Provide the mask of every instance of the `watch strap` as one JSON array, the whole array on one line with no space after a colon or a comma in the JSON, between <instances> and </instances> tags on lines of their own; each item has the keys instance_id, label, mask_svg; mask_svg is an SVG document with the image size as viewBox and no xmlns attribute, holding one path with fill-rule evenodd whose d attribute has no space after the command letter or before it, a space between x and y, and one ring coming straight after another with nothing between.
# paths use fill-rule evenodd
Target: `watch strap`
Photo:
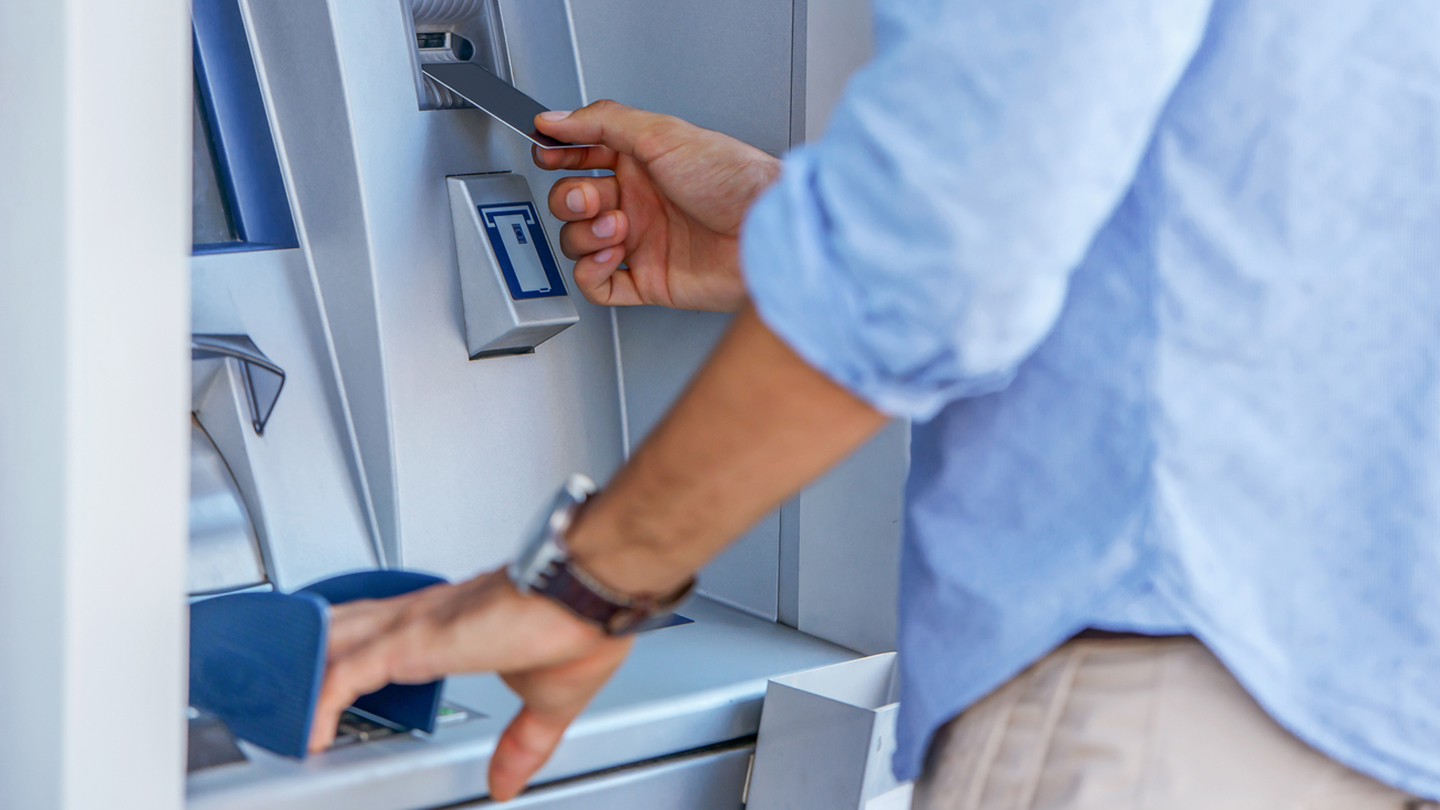
<instances>
[{"instance_id":1,"label":"watch strap","mask_svg":"<svg viewBox=\"0 0 1440 810\"><path fill-rule=\"evenodd\" d=\"M620 636L638 631L652 618L667 614L693 591L696 582L693 578L674 593L660 598L632 597L617 592L605 586L578 566L572 558L564 557L552 561L531 584L529 590L547 597L563 606L582 619L598 625L609 635Z\"/></svg>"}]
</instances>

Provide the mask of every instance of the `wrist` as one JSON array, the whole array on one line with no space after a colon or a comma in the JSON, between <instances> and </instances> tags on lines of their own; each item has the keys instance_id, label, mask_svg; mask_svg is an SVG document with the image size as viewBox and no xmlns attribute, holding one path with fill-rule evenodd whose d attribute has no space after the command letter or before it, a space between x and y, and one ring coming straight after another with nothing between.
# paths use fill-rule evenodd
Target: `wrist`
<instances>
[{"instance_id":1,"label":"wrist","mask_svg":"<svg viewBox=\"0 0 1440 810\"><path fill-rule=\"evenodd\" d=\"M602 495L579 515L566 536L566 545L577 563L591 576L608 588L634 598L659 598L676 592L692 579L695 571L663 544L648 541L636 534L628 535L611 516Z\"/></svg>"},{"instance_id":2,"label":"wrist","mask_svg":"<svg viewBox=\"0 0 1440 810\"><path fill-rule=\"evenodd\" d=\"M508 567L507 575L521 594L539 593L614 636L628 635L643 627L647 621L670 612L693 588L693 580L686 580L681 586L669 591L652 591L648 586L657 582L655 578L637 579L629 575L633 568L608 565L614 555L591 555L590 559L616 583L610 584L585 567L585 561L571 549L572 533L585 509L595 496L595 484L587 477L579 474L568 477L543 516L540 526L530 541ZM641 586L627 592L620 588L631 585ZM582 541L581 548L589 550L593 545Z\"/></svg>"}]
</instances>

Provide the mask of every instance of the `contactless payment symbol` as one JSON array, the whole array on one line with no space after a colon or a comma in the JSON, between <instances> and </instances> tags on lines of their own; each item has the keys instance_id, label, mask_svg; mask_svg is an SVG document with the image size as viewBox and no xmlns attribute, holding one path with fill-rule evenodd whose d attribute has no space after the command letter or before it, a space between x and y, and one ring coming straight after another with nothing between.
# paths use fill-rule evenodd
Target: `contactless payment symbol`
<instances>
[{"instance_id":1,"label":"contactless payment symbol","mask_svg":"<svg viewBox=\"0 0 1440 810\"><path fill-rule=\"evenodd\" d=\"M490 245L505 278L513 300L566 295L564 283L535 208L529 201L503 204L482 205L478 208Z\"/></svg>"}]
</instances>

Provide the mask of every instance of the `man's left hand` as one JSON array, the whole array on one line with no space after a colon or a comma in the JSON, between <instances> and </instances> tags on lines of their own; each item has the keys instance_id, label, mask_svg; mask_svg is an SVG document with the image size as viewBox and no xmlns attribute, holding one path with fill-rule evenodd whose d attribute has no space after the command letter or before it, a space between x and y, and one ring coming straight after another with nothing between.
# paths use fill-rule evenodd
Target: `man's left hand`
<instances>
[{"instance_id":1,"label":"man's left hand","mask_svg":"<svg viewBox=\"0 0 1440 810\"><path fill-rule=\"evenodd\" d=\"M627 638L613 638L548 599L519 594L502 569L456 585L438 585L391 599L358 601L333 607L329 634L327 671L312 725L310 751L322 751L332 743L341 714L357 698L391 683L425 683L452 673L495 671L525 703L501 736L491 760L489 778L492 798L503 801L515 797L552 753L564 731L624 660L632 642Z\"/></svg>"}]
</instances>

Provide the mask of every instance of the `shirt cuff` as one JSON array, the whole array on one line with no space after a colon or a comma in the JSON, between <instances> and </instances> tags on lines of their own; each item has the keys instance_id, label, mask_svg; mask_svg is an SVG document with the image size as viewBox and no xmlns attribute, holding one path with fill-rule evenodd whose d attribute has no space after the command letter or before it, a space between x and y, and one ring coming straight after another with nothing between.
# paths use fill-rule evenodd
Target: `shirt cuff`
<instances>
[{"instance_id":1,"label":"shirt cuff","mask_svg":"<svg viewBox=\"0 0 1440 810\"><path fill-rule=\"evenodd\" d=\"M955 330L934 327L947 317L942 299L957 295L955 279L918 271L909 280L894 273L876 274L848 265L833 245L833 225L816 190L816 161L812 149L803 147L788 155L783 177L752 206L741 233L740 259L749 295L762 321L807 363L883 413L920 422L929 421L953 400L994 392L1005 387L1014 376L1014 368L974 375L964 373L954 344ZM928 300L936 304L931 311L918 311ZM909 284L915 288L897 292L893 287Z\"/></svg>"}]
</instances>

